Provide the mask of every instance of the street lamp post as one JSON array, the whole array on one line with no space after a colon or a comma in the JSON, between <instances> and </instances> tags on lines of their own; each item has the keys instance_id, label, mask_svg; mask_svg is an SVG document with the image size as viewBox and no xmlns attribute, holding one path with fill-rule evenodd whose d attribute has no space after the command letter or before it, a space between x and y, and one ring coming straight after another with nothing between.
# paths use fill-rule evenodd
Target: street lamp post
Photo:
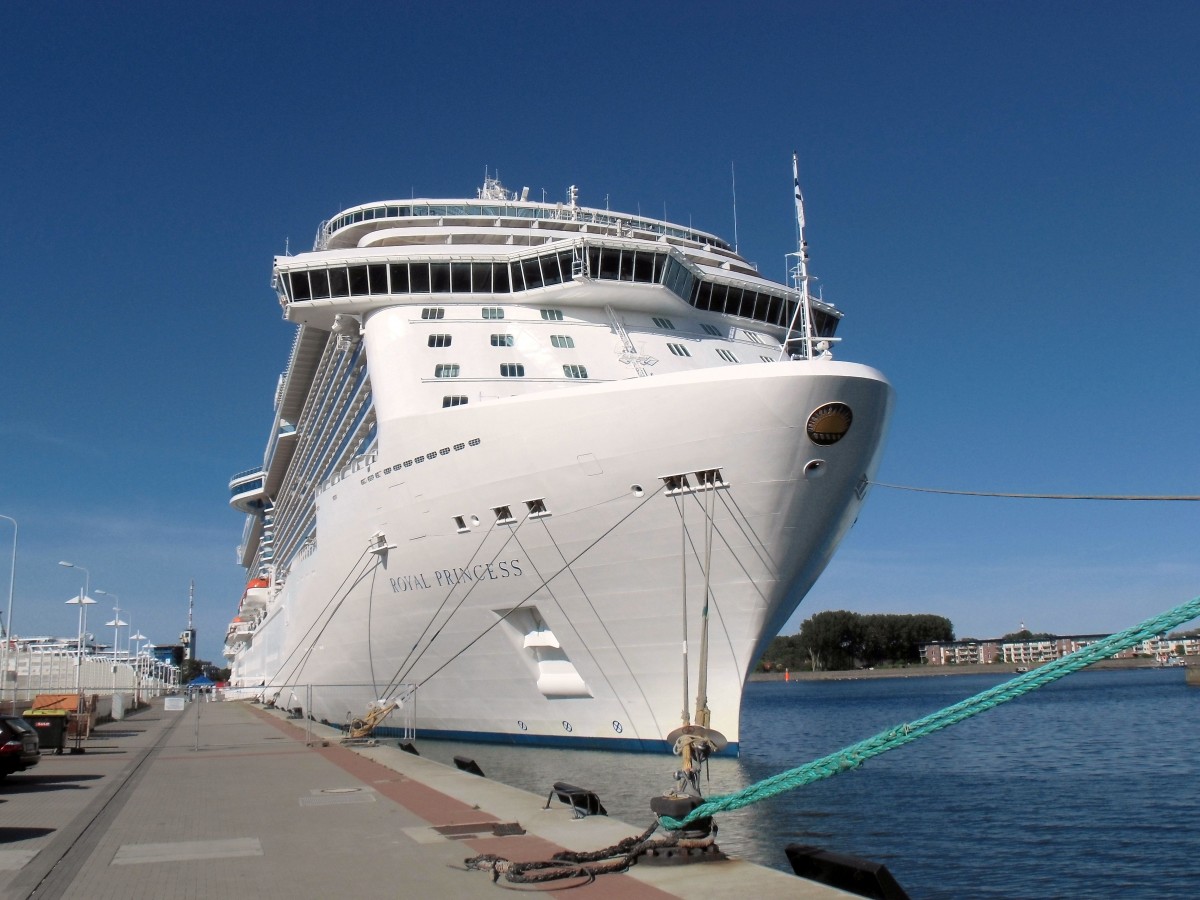
<instances>
[{"instance_id":1,"label":"street lamp post","mask_svg":"<svg viewBox=\"0 0 1200 900\"><path fill-rule=\"evenodd\" d=\"M86 606L96 604L95 600L88 595L90 584L90 573L87 568L65 561L60 561L59 565L64 567L81 569L85 574L84 588L78 597L67 600L66 605L79 605L79 618L77 644L77 655L75 687L78 694L81 686L81 674L84 651L83 641L86 618Z\"/></svg>"},{"instance_id":2,"label":"street lamp post","mask_svg":"<svg viewBox=\"0 0 1200 900\"><path fill-rule=\"evenodd\" d=\"M141 640L146 640L146 636L141 634L140 630L128 636L128 640L132 648L132 659L134 668L135 690L134 696L135 708L140 701L140 684L142 676L141 669L141 662L139 649Z\"/></svg>"},{"instance_id":3,"label":"street lamp post","mask_svg":"<svg viewBox=\"0 0 1200 900\"><path fill-rule=\"evenodd\" d=\"M6 515L0 515L0 519L5 519L13 524L13 539L7 612L7 618L3 625L4 638L3 651L0 655L0 702L3 702L3 680L7 678L9 651L9 647L12 642L11 625L15 578L15 571L17 548L18 524L14 518ZM15 711L17 690L16 679L14 671L13 698L13 710Z\"/></svg>"},{"instance_id":4,"label":"street lamp post","mask_svg":"<svg viewBox=\"0 0 1200 900\"><path fill-rule=\"evenodd\" d=\"M117 694L117 657L119 642L119 628L128 625L120 617L119 597L114 593L97 589L96 593L112 597L114 601L114 616L112 621L104 623L108 626L114 627L114 642L112 646L112 654L113 696Z\"/></svg>"}]
</instances>

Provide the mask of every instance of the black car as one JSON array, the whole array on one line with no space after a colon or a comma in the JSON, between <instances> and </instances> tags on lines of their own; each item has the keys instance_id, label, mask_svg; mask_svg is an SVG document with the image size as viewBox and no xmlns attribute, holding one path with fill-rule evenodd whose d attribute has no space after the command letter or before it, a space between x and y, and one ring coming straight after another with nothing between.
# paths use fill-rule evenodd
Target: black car
<instances>
[{"instance_id":1,"label":"black car","mask_svg":"<svg viewBox=\"0 0 1200 900\"><path fill-rule=\"evenodd\" d=\"M39 739L36 731L20 716L0 716L0 779L12 773L22 771L39 763L40 759Z\"/></svg>"}]
</instances>

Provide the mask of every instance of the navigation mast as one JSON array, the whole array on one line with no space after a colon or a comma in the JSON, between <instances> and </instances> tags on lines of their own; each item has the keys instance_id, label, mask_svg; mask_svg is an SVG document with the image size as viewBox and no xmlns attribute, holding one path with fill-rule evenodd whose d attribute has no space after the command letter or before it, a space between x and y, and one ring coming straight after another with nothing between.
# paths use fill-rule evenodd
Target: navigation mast
<instances>
[{"instance_id":1,"label":"navigation mast","mask_svg":"<svg viewBox=\"0 0 1200 900\"><path fill-rule=\"evenodd\" d=\"M813 358L813 345L811 299L809 288L808 259L807 242L804 235L805 221L803 199L798 172L798 153L793 152L793 172L795 208L797 231L797 251L787 254L787 259L795 258L795 264L788 270L794 288L800 295L800 301L789 325L780 357L782 358L792 340L791 336L799 318L803 341L803 352L799 354L800 358L809 359Z\"/></svg>"}]
</instances>

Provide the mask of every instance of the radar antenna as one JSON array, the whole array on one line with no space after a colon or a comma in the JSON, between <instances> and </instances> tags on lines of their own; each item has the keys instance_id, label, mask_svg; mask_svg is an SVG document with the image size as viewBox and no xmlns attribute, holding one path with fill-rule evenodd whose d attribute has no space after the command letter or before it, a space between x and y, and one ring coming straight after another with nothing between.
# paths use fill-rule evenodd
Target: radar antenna
<instances>
[{"instance_id":1,"label":"radar antenna","mask_svg":"<svg viewBox=\"0 0 1200 900\"><path fill-rule=\"evenodd\" d=\"M494 177L490 177L485 166L485 177L483 187L477 190L477 200L512 201L517 199L516 193L507 190L500 181L498 171L496 172Z\"/></svg>"}]
</instances>

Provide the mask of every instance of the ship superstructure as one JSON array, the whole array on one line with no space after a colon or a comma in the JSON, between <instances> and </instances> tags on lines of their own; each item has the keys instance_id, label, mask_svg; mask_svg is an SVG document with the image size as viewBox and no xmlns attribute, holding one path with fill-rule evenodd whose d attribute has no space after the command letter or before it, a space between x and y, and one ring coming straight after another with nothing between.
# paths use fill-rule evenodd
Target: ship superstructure
<instances>
[{"instance_id":1,"label":"ship superstructure","mask_svg":"<svg viewBox=\"0 0 1200 900\"><path fill-rule=\"evenodd\" d=\"M235 688L334 722L347 722L373 702L396 700L421 735L642 749L658 748L690 715L690 686L702 685L712 726L736 745L742 684L762 649L796 608L856 516L876 464L891 401L890 387L875 370L831 357L841 311L810 295L804 245L792 286L770 281L717 236L655 219L580 206L574 187L564 203L533 202L488 178L474 199L392 201L354 206L321 225L312 252L275 258L274 283L286 319L299 327L275 395L275 415L262 466L234 476L231 504L248 514L238 557L251 579L226 643Z\"/></svg>"}]
</instances>

